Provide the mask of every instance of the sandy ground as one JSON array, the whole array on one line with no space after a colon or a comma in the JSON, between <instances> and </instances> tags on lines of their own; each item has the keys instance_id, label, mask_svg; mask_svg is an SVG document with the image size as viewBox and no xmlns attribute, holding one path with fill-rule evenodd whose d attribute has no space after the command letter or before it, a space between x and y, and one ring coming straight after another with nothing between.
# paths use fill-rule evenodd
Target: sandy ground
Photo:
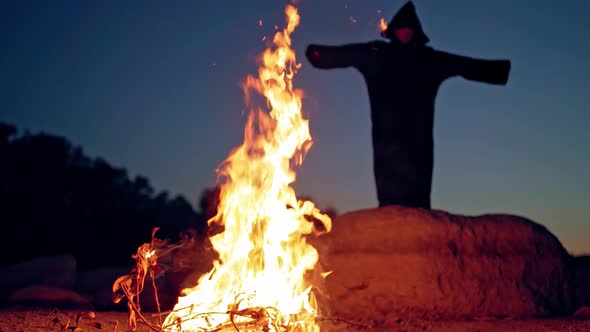
<instances>
[{"instance_id":1,"label":"sandy ground","mask_svg":"<svg viewBox=\"0 0 590 332\"><path fill-rule=\"evenodd\" d=\"M517 320L462 321L431 321L415 320L405 321L401 320L393 327L386 328L374 326L355 325L351 322L324 321L322 331L434 331L447 332L510 331L533 332L537 331L542 332L556 331L579 332L590 331L590 316L581 318L567 318L545 319ZM0 331L4 332L15 331L29 332L38 331L65 331L80 332L97 331L104 332L127 331L127 314L123 312L94 312L94 318L81 315L82 311L32 310L5 310L0 311ZM145 325L139 324L138 331L152 331Z\"/></svg>"}]
</instances>

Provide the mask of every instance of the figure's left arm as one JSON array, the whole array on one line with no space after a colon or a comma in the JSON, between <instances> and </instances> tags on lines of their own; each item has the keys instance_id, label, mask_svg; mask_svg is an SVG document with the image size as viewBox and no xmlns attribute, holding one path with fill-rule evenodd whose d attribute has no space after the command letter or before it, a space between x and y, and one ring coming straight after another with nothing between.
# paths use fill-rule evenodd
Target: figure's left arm
<instances>
[{"instance_id":1,"label":"figure's left arm","mask_svg":"<svg viewBox=\"0 0 590 332\"><path fill-rule=\"evenodd\" d=\"M445 77L458 76L464 77L465 79L493 84L505 85L507 82L511 66L510 60L488 60L471 58L438 51L436 56L440 59L439 66Z\"/></svg>"}]
</instances>

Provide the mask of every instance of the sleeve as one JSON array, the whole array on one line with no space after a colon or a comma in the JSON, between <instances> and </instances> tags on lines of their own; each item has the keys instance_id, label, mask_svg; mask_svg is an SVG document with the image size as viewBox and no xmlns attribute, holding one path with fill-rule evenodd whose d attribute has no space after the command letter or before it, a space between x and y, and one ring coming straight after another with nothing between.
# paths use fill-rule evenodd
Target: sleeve
<instances>
[{"instance_id":1,"label":"sleeve","mask_svg":"<svg viewBox=\"0 0 590 332\"><path fill-rule=\"evenodd\" d=\"M330 46L312 45L314 44L308 46L305 54L308 60L314 67L322 69L341 68L352 66L357 67L362 66L363 63L367 61L366 45L362 44L350 44L339 46Z\"/></svg>"},{"instance_id":2,"label":"sleeve","mask_svg":"<svg viewBox=\"0 0 590 332\"><path fill-rule=\"evenodd\" d=\"M440 61L439 64L442 75L446 78L454 76L461 76L466 79L481 82L493 84L503 85L507 83L508 78L511 67L511 62L508 60L490 60L478 59L441 52L437 52Z\"/></svg>"}]
</instances>

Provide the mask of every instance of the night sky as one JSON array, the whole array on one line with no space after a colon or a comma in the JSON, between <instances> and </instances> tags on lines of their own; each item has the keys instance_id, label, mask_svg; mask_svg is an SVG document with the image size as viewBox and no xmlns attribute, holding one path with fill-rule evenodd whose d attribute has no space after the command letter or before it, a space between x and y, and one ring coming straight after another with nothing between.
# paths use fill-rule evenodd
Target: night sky
<instances>
[{"instance_id":1,"label":"night sky","mask_svg":"<svg viewBox=\"0 0 590 332\"><path fill-rule=\"evenodd\" d=\"M246 111L240 85L246 75L256 73L256 57L264 48L263 36L272 36L274 24L283 26L285 1L273 0L255 1L200 0L184 1L3 1L0 5L0 120L16 125L21 132L42 132L65 136L92 157L102 156L114 165L127 168L131 175L144 174L156 189L182 194L195 204L202 190L216 183L215 169L233 147L241 144ZM583 0L560 1L532 0L415 0L416 9L432 48L479 58L504 58L512 60L512 69L507 86L497 86L467 81L459 77L444 82L438 93L435 117L435 156L432 207L460 214L508 213L525 216L548 227L572 253L590 253L590 213L587 207L590 194L590 109L590 47L588 43L590 2ZM314 143L298 173L295 188L300 195L311 195L320 206L334 206L341 212L377 206L373 177L368 97L361 75L353 69L324 71L312 68L302 56L307 43L339 44L380 39L376 23L382 15L388 21L406 0L299 0L301 24L292 37L302 65L294 84L305 91L304 114L309 119Z\"/></svg>"}]
</instances>

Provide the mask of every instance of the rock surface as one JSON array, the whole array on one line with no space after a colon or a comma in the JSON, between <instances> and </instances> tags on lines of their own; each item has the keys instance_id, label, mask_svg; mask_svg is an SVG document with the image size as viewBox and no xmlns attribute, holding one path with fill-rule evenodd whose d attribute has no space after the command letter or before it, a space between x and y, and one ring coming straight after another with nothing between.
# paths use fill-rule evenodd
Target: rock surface
<instances>
[{"instance_id":1,"label":"rock surface","mask_svg":"<svg viewBox=\"0 0 590 332\"><path fill-rule=\"evenodd\" d=\"M17 263L0 269L0 299L3 299L10 295L14 290L32 285L53 287L64 289L70 289L74 286L76 279L76 270L77 266L75 258L70 255L58 255L54 256L41 257Z\"/></svg>"},{"instance_id":2,"label":"rock surface","mask_svg":"<svg viewBox=\"0 0 590 332\"><path fill-rule=\"evenodd\" d=\"M333 272L325 281L330 300L330 314L361 321L393 322L401 318L449 319L499 317L527 317L569 313L573 310L567 287L566 266L570 257L557 238L542 226L527 219L511 215L486 215L471 217L450 214L442 211L418 209L392 206L346 213L335 219L332 232L311 241L320 252L320 260L324 269Z\"/></svg>"},{"instance_id":3,"label":"rock surface","mask_svg":"<svg viewBox=\"0 0 590 332\"><path fill-rule=\"evenodd\" d=\"M9 296L9 300L12 305L22 305L34 307L42 307L49 308L53 307L58 308L91 308L92 306L88 299L85 297L72 290L42 285L35 286L28 286L15 291Z\"/></svg>"}]
</instances>

